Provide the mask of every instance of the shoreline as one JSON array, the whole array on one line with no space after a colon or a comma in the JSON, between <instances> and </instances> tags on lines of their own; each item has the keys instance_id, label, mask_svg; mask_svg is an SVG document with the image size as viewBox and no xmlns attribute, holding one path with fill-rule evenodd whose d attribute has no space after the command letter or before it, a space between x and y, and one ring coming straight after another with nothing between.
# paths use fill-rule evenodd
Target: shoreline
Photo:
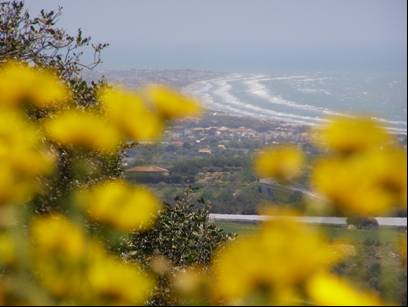
<instances>
[{"instance_id":1,"label":"shoreline","mask_svg":"<svg viewBox=\"0 0 408 307\"><path fill-rule=\"evenodd\" d=\"M360 106L354 111L337 111L321 105L327 98L328 103L334 98L338 100L339 98L333 95L327 90L319 89L329 96L325 98L320 97L320 105L310 104L282 97L275 91L273 94L265 83L274 80L279 80L273 82L280 82L283 80L300 80L298 82L312 81L326 78L301 75L281 76L272 76L251 74L225 74L220 77L193 82L182 88L183 92L196 98L202 102L206 109L212 112L221 112L239 117L249 117L267 121L276 121L292 125L313 127L322 124L327 123L330 117L339 116L352 117L360 115L370 117L377 121L391 133L398 135L407 135L407 121L380 117L378 108L375 113L368 109L364 112L360 112L362 100L355 105ZM294 87L290 91L295 92L301 90ZM309 97L307 92L303 89L305 97ZM310 88L310 92L314 93Z\"/></svg>"}]
</instances>

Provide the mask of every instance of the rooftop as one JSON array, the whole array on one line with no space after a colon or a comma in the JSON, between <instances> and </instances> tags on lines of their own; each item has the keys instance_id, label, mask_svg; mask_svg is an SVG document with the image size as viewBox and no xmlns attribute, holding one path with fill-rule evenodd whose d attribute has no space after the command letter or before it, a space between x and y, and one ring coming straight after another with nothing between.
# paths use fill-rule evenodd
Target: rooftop
<instances>
[{"instance_id":1,"label":"rooftop","mask_svg":"<svg viewBox=\"0 0 408 307\"><path fill-rule=\"evenodd\" d=\"M168 174L169 172L169 170L158 166L152 165L148 165L146 166L136 166L126 170L127 172L138 173L164 173Z\"/></svg>"}]
</instances>

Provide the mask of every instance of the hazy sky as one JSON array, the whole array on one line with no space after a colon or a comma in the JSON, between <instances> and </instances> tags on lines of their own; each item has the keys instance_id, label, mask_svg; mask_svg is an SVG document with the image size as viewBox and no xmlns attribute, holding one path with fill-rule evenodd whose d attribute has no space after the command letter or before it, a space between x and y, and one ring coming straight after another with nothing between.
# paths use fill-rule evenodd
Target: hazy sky
<instances>
[{"instance_id":1,"label":"hazy sky","mask_svg":"<svg viewBox=\"0 0 408 307\"><path fill-rule=\"evenodd\" d=\"M35 13L41 8L54 8L59 5L65 8L59 24L72 32L79 27L96 41L112 44L103 55L105 68L188 68L227 71L298 71L343 70L347 71L362 70L406 70L407 28L406 0L160 0L25 0L27 6Z\"/></svg>"}]
</instances>

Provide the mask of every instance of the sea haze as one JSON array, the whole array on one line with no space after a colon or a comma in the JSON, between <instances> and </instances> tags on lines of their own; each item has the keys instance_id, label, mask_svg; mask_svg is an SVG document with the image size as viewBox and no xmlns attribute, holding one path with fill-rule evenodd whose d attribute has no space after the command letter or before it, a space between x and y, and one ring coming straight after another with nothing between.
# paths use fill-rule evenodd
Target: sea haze
<instances>
[{"instance_id":1,"label":"sea haze","mask_svg":"<svg viewBox=\"0 0 408 307\"><path fill-rule=\"evenodd\" d=\"M395 73L329 73L317 72L315 73L287 74L228 74L213 79L195 82L185 87L184 91L198 98L211 110L221 111L231 114L284 121L297 124L314 125L324 122L327 118L333 115L342 115L346 116L361 115L375 117L392 132L403 134L407 135L407 74Z\"/></svg>"}]
</instances>

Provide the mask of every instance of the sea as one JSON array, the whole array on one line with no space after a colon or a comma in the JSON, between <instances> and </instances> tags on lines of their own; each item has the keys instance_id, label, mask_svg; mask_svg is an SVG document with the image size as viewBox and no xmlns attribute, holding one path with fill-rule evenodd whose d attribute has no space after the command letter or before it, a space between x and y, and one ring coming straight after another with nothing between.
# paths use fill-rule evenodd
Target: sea
<instances>
[{"instance_id":1,"label":"sea","mask_svg":"<svg viewBox=\"0 0 408 307\"><path fill-rule=\"evenodd\" d=\"M209 110L218 111L237 116L247 116L267 120L275 120L295 124L314 126L325 122L334 116L369 116L376 119L392 133L407 135L407 75L400 73L337 73L315 72L313 73L264 74L242 73L227 73L212 79L195 82L183 88L183 91L199 99Z\"/></svg>"}]
</instances>

